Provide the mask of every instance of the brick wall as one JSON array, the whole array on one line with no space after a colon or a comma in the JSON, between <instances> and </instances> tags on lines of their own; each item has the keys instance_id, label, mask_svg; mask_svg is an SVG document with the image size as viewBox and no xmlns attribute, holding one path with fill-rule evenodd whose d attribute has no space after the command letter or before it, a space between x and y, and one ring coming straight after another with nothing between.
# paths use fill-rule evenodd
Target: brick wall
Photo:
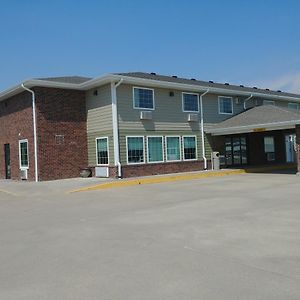
<instances>
[{"instance_id":1,"label":"brick wall","mask_svg":"<svg viewBox=\"0 0 300 300\"><path fill-rule=\"evenodd\" d=\"M33 140L32 117L32 101L31 94L27 92L24 92L0 102L0 178L5 178L5 167L4 144L10 144L11 170L11 178L15 180L20 179L19 156L19 146L18 141L22 139L28 139L29 161L28 180L34 180L34 147Z\"/></svg>"},{"instance_id":2,"label":"brick wall","mask_svg":"<svg viewBox=\"0 0 300 300\"><path fill-rule=\"evenodd\" d=\"M48 88L35 88L36 93L36 97L38 133L38 150L39 172L40 180L49 180L67 178L80 177L80 169L87 166L87 138L86 117L85 92L80 91Z\"/></svg>"}]
</instances>

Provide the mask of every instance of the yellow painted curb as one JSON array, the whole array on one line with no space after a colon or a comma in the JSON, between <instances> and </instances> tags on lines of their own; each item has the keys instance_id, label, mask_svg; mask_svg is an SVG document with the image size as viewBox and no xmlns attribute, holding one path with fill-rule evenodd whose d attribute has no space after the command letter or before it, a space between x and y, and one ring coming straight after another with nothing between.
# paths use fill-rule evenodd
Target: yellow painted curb
<instances>
[{"instance_id":1,"label":"yellow painted curb","mask_svg":"<svg viewBox=\"0 0 300 300\"><path fill-rule=\"evenodd\" d=\"M188 173L182 174L161 176L147 177L136 179L131 179L115 181L108 182L73 190L67 192L67 194L86 191L90 191L120 187L124 187L137 185L150 184L169 182L179 181L213 177L220 177L222 176L233 175L251 173L260 173L278 170L290 169L297 166L292 164L288 165L284 165L266 166L260 167L256 167L244 169L226 170L210 172L206 172L202 171L198 173Z\"/></svg>"},{"instance_id":2,"label":"yellow painted curb","mask_svg":"<svg viewBox=\"0 0 300 300\"><path fill-rule=\"evenodd\" d=\"M239 170L234 170L209 172L205 172L189 174L172 175L168 176L150 177L143 178L137 179L114 181L110 182L82 188L70 191L67 193L73 193L85 191L92 191L96 190L112 188L117 187L122 187L138 185L147 184L151 184L169 182L184 180L187 180L203 178L216 177L229 175L242 174L246 173L246 170L238 169Z\"/></svg>"}]
</instances>

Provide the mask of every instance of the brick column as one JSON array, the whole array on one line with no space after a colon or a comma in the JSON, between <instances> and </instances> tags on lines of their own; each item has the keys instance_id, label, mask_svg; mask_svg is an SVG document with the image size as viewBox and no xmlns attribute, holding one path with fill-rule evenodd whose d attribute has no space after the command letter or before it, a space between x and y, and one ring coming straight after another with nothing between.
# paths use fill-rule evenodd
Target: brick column
<instances>
[{"instance_id":1,"label":"brick column","mask_svg":"<svg viewBox=\"0 0 300 300\"><path fill-rule=\"evenodd\" d=\"M297 161L298 173L296 174L300 175L300 125L296 125L296 137L297 151L296 156L297 154Z\"/></svg>"}]
</instances>

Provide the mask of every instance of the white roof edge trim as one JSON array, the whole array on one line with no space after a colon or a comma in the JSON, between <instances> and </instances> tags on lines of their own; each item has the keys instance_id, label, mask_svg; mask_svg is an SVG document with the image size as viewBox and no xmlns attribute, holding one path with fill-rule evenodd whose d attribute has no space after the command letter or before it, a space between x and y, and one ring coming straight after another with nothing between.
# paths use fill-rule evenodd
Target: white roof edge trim
<instances>
[{"instance_id":1,"label":"white roof edge trim","mask_svg":"<svg viewBox=\"0 0 300 300\"><path fill-rule=\"evenodd\" d=\"M240 91L232 89L224 89L216 87L211 87L191 85L183 83L177 83L143 78L133 77L115 74L105 74L105 75L89 80L80 84L69 83L65 83L50 81L34 79L24 81L23 84L29 88L34 86L47 87L60 88L80 90L86 90L112 82L119 80L123 78L123 83L132 84L137 84L149 86L154 87L171 88L194 92L203 92L209 90L209 93L213 93L234 96L250 96L251 94L255 97L268 99L288 101L295 101L300 102L300 95L297 97L286 96L265 94L260 92ZM0 93L0 101L11 96L23 91L21 83Z\"/></svg>"},{"instance_id":2,"label":"white roof edge trim","mask_svg":"<svg viewBox=\"0 0 300 300\"><path fill-rule=\"evenodd\" d=\"M226 133L234 131L243 130L251 130L259 128L263 128L267 127L268 128L282 126L290 126L299 125L300 123L300 119L295 119L297 120L284 121L280 122L264 123L253 125L237 126L233 127L219 128L215 129L211 128L206 130L206 133L217 134L222 133Z\"/></svg>"}]
</instances>

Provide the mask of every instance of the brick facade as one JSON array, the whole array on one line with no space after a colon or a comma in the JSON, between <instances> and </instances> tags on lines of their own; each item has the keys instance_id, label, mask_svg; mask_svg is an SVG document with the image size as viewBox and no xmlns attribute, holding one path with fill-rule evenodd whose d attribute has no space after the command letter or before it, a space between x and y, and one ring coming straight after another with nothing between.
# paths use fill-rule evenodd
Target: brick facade
<instances>
[{"instance_id":1,"label":"brick facade","mask_svg":"<svg viewBox=\"0 0 300 300\"><path fill-rule=\"evenodd\" d=\"M36 93L37 119L39 175L40 180L49 180L66 178L79 177L81 169L87 166L87 138L86 117L85 92L81 91L49 88L35 88Z\"/></svg>"},{"instance_id":2,"label":"brick facade","mask_svg":"<svg viewBox=\"0 0 300 300\"><path fill-rule=\"evenodd\" d=\"M34 154L33 131L32 101L31 94L27 92L23 92L4 101L0 102L0 176L1 180L5 178L5 162L4 145L9 143L10 149L11 173L11 178L15 180L20 179L19 156L19 140L26 139L28 140L29 161L28 180L34 180Z\"/></svg>"},{"instance_id":3,"label":"brick facade","mask_svg":"<svg viewBox=\"0 0 300 300\"><path fill-rule=\"evenodd\" d=\"M36 95L37 129L38 152L39 180L50 180L66 178L79 177L81 169L87 166L87 141L86 118L85 92L81 91L37 87L33 89ZM22 139L28 139L29 161L28 180L34 180L34 153L33 130L32 99L30 92L25 91L15 96L11 97L0 103L0 178L5 178L5 165L4 144L10 144L11 167L11 178L16 180L20 179L19 156L19 146L18 141Z\"/></svg>"}]
</instances>

